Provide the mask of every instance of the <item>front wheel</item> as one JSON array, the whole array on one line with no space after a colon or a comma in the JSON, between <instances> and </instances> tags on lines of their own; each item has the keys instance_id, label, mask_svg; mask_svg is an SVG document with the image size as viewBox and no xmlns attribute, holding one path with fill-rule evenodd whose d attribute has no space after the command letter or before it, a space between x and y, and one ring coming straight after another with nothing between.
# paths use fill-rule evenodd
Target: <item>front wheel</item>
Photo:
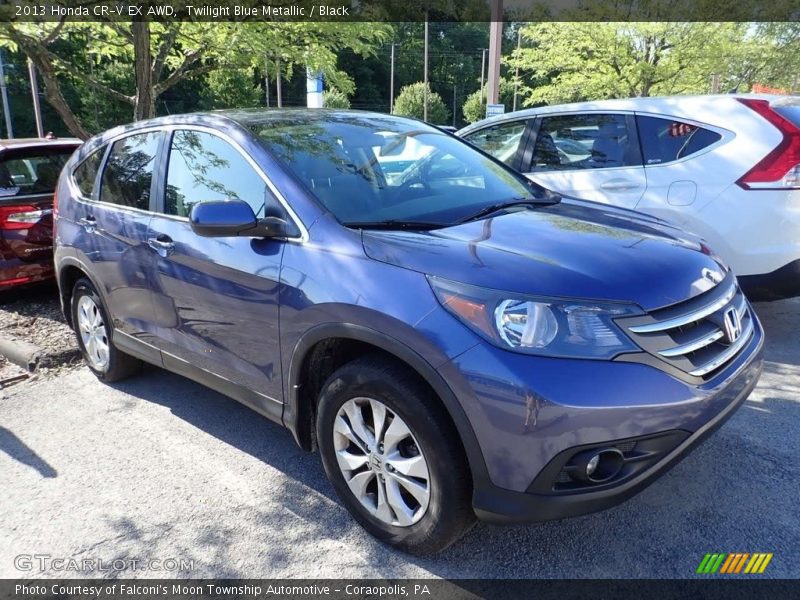
<instances>
[{"instance_id":1,"label":"front wheel","mask_svg":"<svg viewBox=\"0 0 800 600\"><path fill-rule=\"evenodd\" d=\"M111 341L110 323L101 299L90 281L86 277L76 281L72 296L72 323L76 334L79 347L88 366L99 379L106 382L113 382L126 378L139 370L142 364L139 360L118 350Z\"/></svg>"},{"instance_id":2,"label":"front wheel","mask_svg":"<svg viewBox=\"0 0 800 600\"><path fill-rule=\"evenodd\" d=\"M324 468L340 498L356 520L377 538L407 551L419 554L437 553L456 541L474 523L475 517L471 507L471 479L462 448L452 424L438 399L414 374L401 365L388 360L359 359L340 368L326 381L320 396L317 414L317 439Z\"/></svg>"}]
</instances>

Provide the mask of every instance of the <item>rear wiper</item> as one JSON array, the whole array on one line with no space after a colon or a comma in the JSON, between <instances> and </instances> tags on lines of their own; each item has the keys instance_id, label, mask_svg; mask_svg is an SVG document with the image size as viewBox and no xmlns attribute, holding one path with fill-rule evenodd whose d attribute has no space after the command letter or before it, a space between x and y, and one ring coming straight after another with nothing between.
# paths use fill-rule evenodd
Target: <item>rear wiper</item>
<instances>
[{"instance_id":1,"label":"rear wiper","mask_svg":"<svg viewBox=\"0 0 800 600\"><path fill-rule=\"evenodd\" d=\"M346 222L344 224L347 228L362 229L405 230L429 230L441 228L447 226L446 224L431 222L419 221L387 220L385 221Z\"/></svg>"},{"instance_id":2,"label":"rear wiper","mask_svg":"<svg viewBox=\"0 0 800 600\"><path fill-rule=\"evenodd\" d=\"M517 198L503 202L492 204L481 209L475 213L459 220L458 223L465 223L483 218L498 212L502 210L516 206L546 206L559 203L561 198L556 193L544 199L526 198Z\"/></svg>"}]
</instances>

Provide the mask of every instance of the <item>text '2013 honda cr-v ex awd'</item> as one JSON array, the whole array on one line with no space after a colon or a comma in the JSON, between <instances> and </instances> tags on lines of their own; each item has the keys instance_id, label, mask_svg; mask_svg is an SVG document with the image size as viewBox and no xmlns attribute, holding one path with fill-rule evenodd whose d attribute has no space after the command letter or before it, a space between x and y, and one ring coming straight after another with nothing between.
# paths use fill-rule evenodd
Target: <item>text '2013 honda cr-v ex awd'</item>
<instances>
[{"instance_id":1,"label":"text '2013 honda cr-v ex awd'","mask_svg":"<svg viewBox=\"0 0 800 600\"><path fill-rule=\"evenodd\" d=\"M254 110L166 117L114 129L87 141L64 168L57 191L55 259L62 304L90 369L102 380L110 382L134 373L143 360L193 379L234 398L289 429L303 448L318 448L328 478L352 516L377 538L413 552L435 552L455 541L478 518L502 522L550 520L599 510L619 503L645 487L734 412L752 390L761 371L762 328L733 275L701 241L650 216L554 195L464 142L421 122L378 114L319 110Z\"/></svg>"}]
</instances>

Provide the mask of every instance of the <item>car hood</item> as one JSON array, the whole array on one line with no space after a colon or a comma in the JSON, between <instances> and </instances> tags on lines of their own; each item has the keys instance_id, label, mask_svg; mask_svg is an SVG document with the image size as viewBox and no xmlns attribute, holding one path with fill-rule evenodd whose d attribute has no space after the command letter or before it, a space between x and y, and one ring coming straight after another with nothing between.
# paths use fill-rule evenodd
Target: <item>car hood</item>
<instances>
[{"instance_id":1,"label":"car hood","mask_svg":"<svg viewBox=\"0 0 800 600\"><path fill-rule=\"evenodd\" d=\"M632 302L649 311L691 298L715 286L728 270L699 239L659 220L631 211L579 201L522 210L429 232L364 230L362 236L365 252L372 259L455 281L521 294Z\"/></svg>"}]
</instances>

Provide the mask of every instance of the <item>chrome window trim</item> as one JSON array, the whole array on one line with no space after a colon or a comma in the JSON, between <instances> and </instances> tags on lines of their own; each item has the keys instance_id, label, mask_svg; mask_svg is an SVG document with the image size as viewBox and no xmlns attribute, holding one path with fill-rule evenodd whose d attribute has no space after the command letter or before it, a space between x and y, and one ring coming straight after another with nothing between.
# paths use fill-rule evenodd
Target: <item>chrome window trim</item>
<instances>
[{"instance_id":1,"label":"chrome window trim","mask_svg":"<svg viewBox=\"0 0 800 600\"><path fill-rule=\"evenodd\" d=\"M229 135L212 127L190 124L172 124L168 125L156 125L122 132L105 140L103 146L112 147L115 142L134 135L157 132L172 134L176 131L186 130L197 131L214 135L231 145L250 165L256 172L271 192L278 200L301 233L299 237L279 238L289 242L306 243L309 239L308 230L283 195L272 182L258 163L242 147L238 142ZM83 161L83 160L71 170L70 175L67 179L74 197L85 203L93 203L122 210L162 217L189 223L189 218L119 205L83 196L73 178L74 171Z\"/></svg>"}]
</instances>

